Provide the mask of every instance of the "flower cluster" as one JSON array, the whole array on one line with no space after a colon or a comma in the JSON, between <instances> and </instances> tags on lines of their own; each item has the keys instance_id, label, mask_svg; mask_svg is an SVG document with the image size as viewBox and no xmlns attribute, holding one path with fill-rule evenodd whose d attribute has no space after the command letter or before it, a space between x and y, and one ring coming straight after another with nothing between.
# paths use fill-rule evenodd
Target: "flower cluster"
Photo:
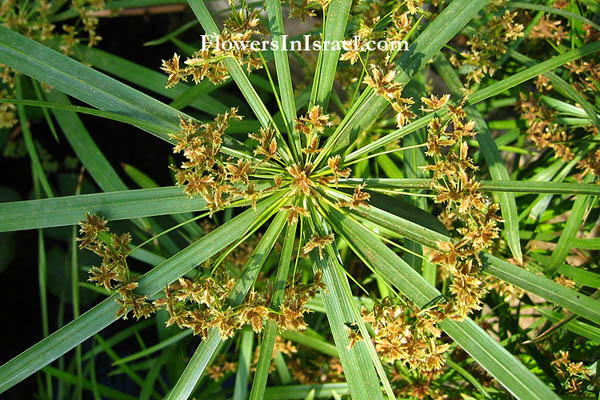
<instances>
[{"instance_id":1,"label":"flower cluster","mask_svg":"<svg viewBox=\"0 0 600 400\"><path fill-rule=\"evenodd\" d=\"M88 280L108 290L116 290L121 296L116 300L121 306L117 313L117 318L122 316L125 320L130 310L137 319L150 317L156 310L153 304L147 301L147 297L134 293L138 285L133 278L126 260L130 250L131 235L127 233L120 235L114 233L110 234L105 220L97 215L86 214L86 221L80 222L79 248L90 250L102 258L102 265L92 267L89 272L90 276Z\"/></svg>"},{"instance_id":2,"label":"flower cluster","mask_svg":"<svg viewBox=\"0 0 600 400\"><path fill-rule=\"evenodd\" d=\"M306 154L314 154L320 151L319 146L320 136L324 131L326 127L332 126L332 124L329 120L329 115L323 113L323 111L321 107L317 105L312 107L305 115L296 119L296 129L304 135L305 139L305 147L301 150Z\"/></svg>"},{"instance_id":3,"label":"flower cluster","mask_svg":"<svg viewBox=\"0 0 600 400\"><path fill-rule=\"evenodd\" d=\"M386 55L390 55L397 50L399 50L399 46L394 43L399 43L405 40L406 36L411 29L413 21L410 15L417 11L411 12L403 12L402 8L398 8L391 13L389 26L384 29L376 30L377 25L381 22L381 16L377 14L381 8L381 4L374 2L369 5L369 11L363 11L356 30L353 36L353 40L347 40L346 42L348 49L340 57L340 61L349 61L350 65L354 65L358 60L368 55L362 53L369 51L369 53L376 52L375 57L376 59ZM383 52L373 45L377 41L387 41L388 44Z\"/></svg>"},{"instance_id":4,"label":"flower cluster","mask_svg":"<svg viewBox=\"0 0 600 400\"><path fill-rule=\"evenodd\" d=\"M382 70L376 64L371 64L371 74L364 81L366 85L374 89L376 93L389 101L396 113L396 120L398 128L402 128L407 122L416 117L416 114L410 109L414 102L411 98L406 98L402 97L402 86L394 82L397 72L393 63L386 63Z\"/></svg>"},{"instance_id":5,"label":"flower cluster","mask_svg":"<svg viewBox=\"0 0 600 400\"><path fill-rule=\"evenodd\" d=\"M528 38L536 40L549 40L553 41L559 46L561 41L567 38L567 33L562 25L561 20L554 20L545 14L533 28Z\"/></svg>"},{"instance_id":6,"label":"flower cluster","mask_svg":"<svg viewBox=\"0 0 600 400\"><path fill-rule=\"evenodd\" d=\"M251 291L240 305L232 305L229 298L237 280L224 273L221 277L216 275L193 280L182 278L165 288L165 297L159 299L154 302L155 307L167 309L170 317L166 322L167 326L175 324L181 328L191 329L194 335L200 335L205 338L211 328L217 328L224 339L231 337L247 323L257 333L262 331L264 319L273 319L282 330L302 330L307 327L303 317L309 310L304 306L309 299L315 296L318 289L323 288L320 274L315 275L313 283L305 285L301 284L286 287L284 300L278 311L269 308L271 300L271 293L268 287L263 291Z\"/></svg>"},{"instance_id":7,"label":"flower cluster","mask_svg":"<svg viewBox=\"0 0 600 400\"><path fill-rule=\"evenodd\" d=\"M528 137L536 146L540 151L549 148L554 150L556 157L569 162L574 156L571 147L566 143L569 137L566 129L562 126L552 121L556 112L538 101L530 91L528 99L523 93L520 93L520 100L517 105L522 119L526 120L528 126L527 131Z\"/></svg>"},{"instance_id":8,"label":"flower cluster","mask_svg":"<svg viewBox=\"0 0 600 400\"><path fill-rule=\"evenodd\" d=\"M377 302L370 312L363 308L362 313L364 322L371 324L374 334L372 340L379 355L392 363L399 361L411 368L423 372L438 371L444 364L444 355L449 348L449 344L443 343L440 339L442 332L436 325L445 315L438 311L429 311L419 316L419 310L409 307L393 303L389 298L385 298L381 302Z\"/></svg>"},{"instance_id":9,"label":"flower cluster","mask_svg":"<svg viewBox=\"0 0 600 400\"><path fill-rule=\"evenodd\" d=\"M588 393L588 385L592 384L594 370L586 368L582 362L574 362L569 359L569 352L561 350L553 356L556 358L550 363L557 371L558 375L562 380L564 388L572 395L583 395Z\"/></svg>"},{"instance_id":10,"label":"flower cluster","mask_svg":"<svg viewBox=\"0 0 600 400\"><path fill-rule=\"evenodd\" d=\"M486 75L492 76L496 69L496 62L507 52L507 43L523 36L524 25L516 22L517 12L512 12L507 10L501 17L494 16L488 23L481 26L476 34L469 38L467 42L468 50L460 53L462 60L460 60L454 54L450 59L454 66L459 67L463 66L471 71L467 75L468 82L473 81L477 83Z\"/></svg>"},{"instance_id":11,"label":"flower cluster","mask_svg":"<svg viewBox=\"0 0 600 400\"><path fill-rule=\"evenodd\" d=\"M432 262L441 264L454 278L450 288L452 299L444 308L449 318L464 318L473 310L480 309L481 298L485 289L479 274L481 263L478 254L492 245L494 239L499 238L499 228L497 224L502 219L496 215L498 208L497 204L492 204L489 198L479 191L479 184L473 175L477 168L468 154L469 149L465 139L476 135L474 121L465 122L466 115L461 104L456 107L450 107L450 116L444 121L437 117L432 120L428 128L427 149L426 154L434 159L434 164L422 168L433 172L432 187L436 192L435 202L445 205L446 219L458 225L456 231L459 236L456 242L444 242L438 243L439 252L434 255Z\"/></svg>"},{"instance_id":12,"label":"flower cluster","mask_svg":"<svg viewBox=\"0 0 600 400\"><path fill-rule=\"evenodd\" d=\"M229 126L229 120L243 118L237 114L237 108L231 108L231 110L217 116L213 122L205 123L198 123L191 119L186 120L180 116L180 132L170 135L175 142L174 153L183 153L185 159L180 168L172 165L171 169L175 170L177 185L185 185L185 191L190 197L198 195L204 199L212 212L222 208L230 203L232 199L241 196L250 198L255 202L258 195L253 184L250 182L249 175L254 172L255 167L251 161L239 159L235 161L224 159L221 153L224 132Z\"/></svg>"},{"instance_id":13,"label":"flower cluster","mask_svg":"<svg viewBox=\"0 0 600 400\"><path fill-rule=\"evenodd\" d=\"M577 137L577 133L556 122L555 118L558 114L558 112L545 105L531 92L527 98L525 94L520 93L520 100L517 104L517 109L520 113L521 118L525 120L528 127L527 129L528 139L536 145L537 149L542 151L548 149L553 150L555 157L565 161L570 161L574 159L577 151L574 147L570 145L570 142ZM577 164L580 172L575 178L582 179L588 172L600 177L600 151L596 148L583 155ZM582 127L590 134L595 136L597 133L597 128L593 125Z\"/></svg>"},{"instance_id":14,"label":"flower cluster","mask_svg":"<svg viewBox=\"0 0 600 400\"><path fill-rule=\"evenodd\" d=\"M253 70L262 68L262 59L249 47L232 45L238 43L247 43L252 39L256 40L264 35L260 26L259 11L243 8L232 14L224 23L223 29L219 36L207 41L201 50L194 53L184 61L185 66L180 66L180 56L175 53L171 60L163 60L161 69L168 74L167 88L171 87L182 81L186 81L190 75L196 84L206 78L215 84L224 83L229 77L225 63L225 59L234 59L246 68L249 73ZM232 46L224 46L225 42Z\"/></svg>"}]
</instances>

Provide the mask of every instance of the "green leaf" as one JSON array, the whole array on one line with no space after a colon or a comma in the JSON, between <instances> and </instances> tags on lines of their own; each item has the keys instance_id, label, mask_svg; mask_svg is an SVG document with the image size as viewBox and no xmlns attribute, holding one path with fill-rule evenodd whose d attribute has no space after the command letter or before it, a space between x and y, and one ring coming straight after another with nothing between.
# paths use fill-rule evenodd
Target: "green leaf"
<instances>
[{"instance_id":1,"label":"green leaf","mask_svg":"<svg viewBox=\"0 0 600 400\"><path fill-rule=\"evenodd\" d=\"M275 341L275 337L278 331L278 327L274 320L268 319L265 325L262 342L261 342L259 358L256 368L249 400L259 400L263 399L272 360L273 349ZM275 281L271 303L271 308L277 311L282 303L285 291L293 249L297 227L297 219L294 222L288 225L284 239L280 260Z\"/></svg>"},{"instance_id":2,"label":"green leaf","mask_svg":"<svg viewBox=\"0 0 600 400\"><path fill-rule=\"evenodd\" d=\"M219 87L206 80L194 86L190 86L184 83L181 83L171 88L166 89L167 76L157 70L153 70L107 52L91 47L84 45L77 45L74 50L74 55L83 62L126 81L171 99L176 99L180 97L193 87L195 96L193 100L189 102L190 106L200 111L213 115L227 111L230 109L214 98L207 95Z\"/></svg>"},{"instance_id":3,"label":"green leaf","mask_svg":"<svg viewBox=\"0 0 600 400\"><path fill-rule=\"evenodd\" d=\"M313 349L323 354L333 357L339 357L339 354L337 350L336 346L310 335L303 333L295 331L284 331L281 335L282 338L295 342L302 345Z\"/></svg>"},{"instance_id":4,"label":"green leaf","mask_svg":"<svg viewBox=\"0 0 600 400\"><path fill-rule=\"evenodd\" d=\"M481 255L484 265L484 272L506 281L521 288L567 309L597 324L600 324L600 302L576 291L567 288L543 276L537 275L491 255L483 253Z\"/></svg>"},{"instance_id":5,"label":"green leaf","mask_svg":"<svg viewBox=\"0 0 600 400\"><path fill-rule=\"evenodd\" d=\"M480 190L490 192L539 193L585 195L600 196L600 187L596 184L565 183L559 182L542 182L533 180L507 181L491 181L483 180L478 182L480 183ZM398 179L376 178L358 179L352 178L340 180L340 185L347 183L353 185L366 184L369 189L431 189L431 179Z\"/></svg>"},{"instance_id":6,"label":"green leaf","mask_svg":"<svg viewBox=\"0 0 600 400\"><path fill-rule=\"evenodd\" d=\"M99 109L123 116L123 120L134 124L168 142L173 142L168 133L178 132L179 115L187 116L175 109L114 79L19 34L3 26L0 26L0 62L33 78ZM230 137L225 136L222 152L238 157L242 155L239 150L245 147Z\"/></svg>"},{"instance_id":7,"label":"green leaf","mask_svg":"<svg viewBox=\"0 0 600 400\"><path fill-rule=\"evenodd\" d=\"M184 371L173 388L165 398L165 400L169 400L188 399L194 388L198 380L206 368L221 341L221 337L217 328L211 328L208 337L203 339L187 365Z\"/></svg>"},{"instance_id":8,"label":"green leaf","mask_svg":"<svg viewBox=\"0 0 600 400\"><path fill-rule=\"evenodd\" d=\"M241 334L241 339L239 352L238 363L234 387L233 400L243 400L247 399L248 385L250 374L250 366L252 359L252 350L254 338L254 333L250 327L246 325Z\"/></svg>"},{"instance_id":9,"label":"green leaf","mask_svg":"<svg viewBox=\"0 0 600 400\"><path fill-rule=\"evenodd\" d=\"M25 108L22 104L17 104L18 115L25 145L31 161L35 179L39 181L47 197L55 197L43 169L38 155L26 115ZM21 78L17 77L15 86L18 100L23 98Z\"/></svg>"},{"instance_id":10,"label":"green leaf","mask_svg":"<svg viewBox=\"0 0 600 400\"><path fill-rule=\"evenodd\" d=\"M112 363L113 367L120 364L127 363L145 357L149 356L174 344L191 335L192 331L188 329L178 333L172 336L165 340L161 341L155 345L144 349L138 352L122 358Z\"/></svg>"},{"instance_id":11,"label":"green leaf","mask_svg":"<svg viewBox=\"0 0 600 400\"><path fill-rule=\"evenodd\" d=\"M563 264L558 268L557 272L571 279L577 283L581 285L593 288L600 289L600 274L590 271L584 269L579 267L573 267L569 265ZM599 244L596 248L600 248L600 241L600 240L596 240ZM574 242L573 248L578 248ZM588 240L594 240L593 238Z\"/></svg>"},{"instance_id":12,"label":"green leaf","mask_svg":"<svg viewBox=\"0 0 600 400\"><path fill-rule=\"evenodd\" d=\"M129 219L150 216L174 214L186 212L198 211L206 209L206 203L202 198L191 199L184 193L180 187L162 187L164 188L134 190L61 197L49 199L31 200L6 203L0 203L0 213L4 216L0 221L0 232L71 225L75 225L84 219L86 212L98 214L109 220Z\"/></svg>"},{"instance_id":13,"label":"green leaf","mask_svg":"<svg viewBox=\"0 0 600 400\"><path fill-rule=\"evenodd\" d=\"M476 92L469 97L468 104L475 104L505 91L522 83L561 66L567 63L600 51L600 42L593 42L576 49L571 50L543 62L537 64L500 81Z\"/></svg>"},{"instance_id":14,"label":"green leaf","mask_svg":"<svg viewBox=\"0 0 600 400\"><path fill-rule=\"evenodd\" d=\"M326 290L320 291L326 313L334 340L353 399L381 399L382 395L378 377L364 340L357 343L350 348L350 344L347 327L357 322L357 316L353 307L352 301L348 299L347 293L351 293L347 279L343 276L339 266L335 260L333 251L329 245L324 252L324 256L322 260L319 253L314 251L310 253L314 272L322 271ZM325 231L319 227L315 233L319 236L325 236ZM320 223L315 220L315 224Z\"/></svg>"},{"instance_id":15,"label":"green leaf","mask_svg":"<svg viewBox=\"0 0 600 400\"><path fill-rule=\"evenodd\" d=\"M95 385L91 382L88 380L83 380L82 383L83 388L90 390L94 390L94 385L98 390L99 394L101 394L105 398L119 400L135 400L138 398L103 385L99 384ZM73 384L77 384L78 380L77 376L53 367L46 367L43 371L53 376L58 378L63 381Z\"/></svg>"},{"instance_id":16,"label":"green leaf","mask_svg":"<svg viewBox=\"0 0 600 400\"><path fill-rule=\"evenodd\" d=\"M578 196L575 200L566 224L558 240L557 245L552 254L549 264L546 265L544 272L546 275L551 276L555 273L562 264L571 250L573 242L579 230L583 224L585 215L588 208L588 204L590 199L588 196Z\"/></svg>"},{"instance_id":17,"label":"green leaf","mask_svg":"<svg viewBox=\"0 0 600 400\"><path fill-rule=\"evenodd\" d=\"M519 8L532 10L541 11L552 14L559 15L568 19L575 19L580 21L594 28L595 30L600 31L600 26L596 24L592 21L580 15L553 7L523 2L518 2L512 1L506 5L509 8Z\"/></svg>"},{"instance_id":18,"label":"green leaf","mask_svg":"<svg viewBox=\"0 0 600 400\"><path fill-rule=\"evenodd\" d=\"M127 188L93 140L81 120L76 113L64 110L52 109L52 112L56 118L65 136L71 145L75 153L88 172L103 191L120 191L127 190ZM53 90L46 94L50 101L67 105L71 105L67 96L55 90Z\"/></svg>"},{"instance_id":19,"label":"green leaf","mask_svg":"<svg viewBox=\"0 0 600 400\"><path fill-rule=\"evenodd\" d=\"M314 394L316 398L328 398L332 397L332 393L343 395L349 394L349 385L346 383L331 383L329 384L305 385L293 385L267 388L265 394L264 400L281 400L304 399L310 392L314 390Z\"/></svg>"},{"instance_id":20,"label":"green leaf","mask_svg":"<svg viewBox=\"0 0 600 400\"><path fill-rule=\"evenodd\" d=\"M600 329L596 327L586 323L579 321L575 320L571 320L564 325L566 329L576 334L584 337L594 341L597 343L600 343ZM543 316L549 320L553 322L558 322L562 320L565 316L562 314L549 310L544 309L542 308L536 307L536 310Z\"/></svg>"},{"instance_id":21,"label":"green leaf","mask_svg":"<svg viewBox=\"0 0 600 400\"><path fill-rule=\"evenodd\" d=\"M336 75L336 71L339 58L340 50L326 49L322 48L320 51L318 62L315 72L309 105L309 109L315 105L321 106L324 111L326 111ZM348 18L352 4L352 0L332 0L325 12L323 43L339 43L344 39Z\"/></svg>"},{"instance_id":22,"label":"green leaf","mask_svg":"<svg viewBox=\"0 0 600 400\"><path fill-rule=\"evenodd\" d=\"M122 163L123 169L126 174L139 186L144 189L154 188L158 188L159 186L155 181L138 169L126 163ZM171 217L179 224L184 224L183 228L190 234L192 238L198 238L202 236L204 232L197 223L187 223L185 222L194 218L193 213L182 213L180 214L172 214Z\"/></svg>"},{"instance_id":23,"label":"green leaf","mask_svg":"<svg viewBox=\"0 0 600 400\"><path fill-rule=\"evenodd\" d=\"M280 0L266 0L266 6L268 15L271 37L271 41L278 44L277 48L273 50L273 53L282 106L282 111L287 129L290 134L291 143L296 158L300 158L300 149L301 147L299 134L294 128L296 113L295 95L293 91L292 82L288 57L288 52L283 49L284 25Z\"/></svg>"}]
</instances>

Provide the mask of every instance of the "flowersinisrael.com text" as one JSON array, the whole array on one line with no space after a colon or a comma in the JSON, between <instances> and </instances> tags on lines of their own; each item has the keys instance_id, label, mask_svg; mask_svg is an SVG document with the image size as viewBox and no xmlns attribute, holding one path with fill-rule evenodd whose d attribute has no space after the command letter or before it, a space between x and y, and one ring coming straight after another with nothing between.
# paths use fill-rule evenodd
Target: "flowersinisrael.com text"
<instances>
[{"instance_id":1,"label":"flowersinisrael.com text","mask_svg":"<svg viewBox=\"0 0 600 400\"><path fill-rule=\"evenodd\" d=\"M301 40L288 40L288 35L282 35L281 42L277 41L263 40L240 41L224 40L218 35L202 35L202 46L201 50L209 50L213 45L223 51L237 50L242 51L261 51L272 50L295 51L320 51L321 49L325 51L372 51L378 50L383 51L407 51L409 46L408 41L387 41L383 40L377 41L373 40L364 42L361 42L359 37L355 36L350 40L337 41L317 40L311 41L311 35L303 35Z\"/></svg>"}]
</instances>

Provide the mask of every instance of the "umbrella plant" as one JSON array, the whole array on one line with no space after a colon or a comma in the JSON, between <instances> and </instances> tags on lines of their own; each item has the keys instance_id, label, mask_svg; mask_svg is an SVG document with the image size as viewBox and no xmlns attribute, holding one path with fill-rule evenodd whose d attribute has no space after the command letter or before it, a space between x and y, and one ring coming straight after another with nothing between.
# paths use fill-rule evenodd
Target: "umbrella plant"
<instances>
[{"instance_id":1,"label":"umbrella plant","mask_svg":"<svg viewBox=\"0 0 600 400\"><path fill-rule=\"evenodd\" d=\"M61 43L25 32L10 24L0 25L0 62L11 69L15 92L1 104L13 104L25 139L34 174L45 198L0 204L0 231L39 229L43 252L43 228L79 225L76 245L101 256L87 277L106 298L0 367L0 393L42 370L45 397L53 398L52 379L60 380L107 398L129 398L127 394L97 383L79 346L91 337L139 387L139 398L164 397L171 399L231 395L236 399L337 397L368 398L448 398L463 393L476 398L550 399L566 393L593 393L593 372L570 360L566 351L549 360L542 340L556 330L597 341L600 307L593 289L598 287L597 262L588 260L587 268L575 267L568 259L571 250L596 251L598 240L590 235L597 214L597 143L591 139L599 131L597 82L564 73L582 60L597 58L600 42L577 37L576 26L599 28L590 18L595 6L584 1L579 14L544 4L477 0L381 2L340 0L284 3L274 0L259 4L230 2L231 11L220 28L204 0L188 0L205 36L201 48L179 43L181 53L163 55L162 74L96 49L74 43L73 58L59 52ZM151 134L173 145L173 186L129 189L95 144L77 114L87 114L129 125L141 135ZM84 167L102 192L55 197L31 138L26 111L34 107L49 111ZM96 334L128 317L139 321L161 317L159 324L183 329L135 355L122 359ZM323 41L311 57L290 57L283 14L311 22L307 42ZM509 324L510 312L489 323L490 305L514 307L519 293L539 315L538 325L495 329L492 324ZM553 226L556 242L544 253L522 246L539 233L524 216L542 217L545 212L553 216L569 211L567 220ZM171 356L165 348L193 335L191 357L177 379L162 387L157 383ZM297 344L327 356L331 366L313 384L291 385L290 371L298 382L319 368L307 360L293 360ZM540 98L521 95L517 103L526 123L494 119L498 108L515 105L514 93L534 78L544 94ZM518 51L525 40L553 42L555 54L537 61ZM226 107L217 95L231 81L241 93L238 104ZM76 348L75 370L57 369L49 364ZM222 45L228 41L267 40L269 48L257 49ZM143 379L128 364L143 357L155 360ZM571 44L550 18L565 17L573 27ZM170 106L132 87L123 80L175 100ZM25 99L23 87L43 83L37 100ZM131 232L112 233L112 221L130 220ZM180 231L187 245L168 248L164 241ZM406 42L408 47L362 47L367 42ZM130 267L132 258L152 266L143 274ZM155 221L157 216L171 216L175 224L167 230ZM522 25L517 10L539 12ZM562 319L560 323L536 339L534 332ZM307 79L295 78L299 62ZM79 290L78 273L74 271L74 296ZM523 149L526 137L539 148ZM137 3L124 1L112 6L128 7ZM73 106L68 96L88 105Z\"/></svg>"}]
</instances>

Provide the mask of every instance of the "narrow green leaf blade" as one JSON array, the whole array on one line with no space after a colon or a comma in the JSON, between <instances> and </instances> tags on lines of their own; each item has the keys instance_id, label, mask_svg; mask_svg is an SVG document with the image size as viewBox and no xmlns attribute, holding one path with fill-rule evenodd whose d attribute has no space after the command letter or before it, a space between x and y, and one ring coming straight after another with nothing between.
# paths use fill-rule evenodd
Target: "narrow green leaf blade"
<instances>
[{"instance_id":1,"label":"narrow green leaf blade","mask_svg":"<svg viewBox=\"0 0 600 400\"><path fill-rule=\"evenodd\" d=\"M313 81L313 91L315 95L309 104L309 108L315 105L319 105L326 110L333 87L338 62L339 58L340 50L324 49L320 49L319 66L316 70L316 74ZM324 37L324 43L338 43L344 39L349 13L353 2L350 0L332 0L326 11L326 17L324 23L325 28Z\"/></svg>"}]
</instances>

